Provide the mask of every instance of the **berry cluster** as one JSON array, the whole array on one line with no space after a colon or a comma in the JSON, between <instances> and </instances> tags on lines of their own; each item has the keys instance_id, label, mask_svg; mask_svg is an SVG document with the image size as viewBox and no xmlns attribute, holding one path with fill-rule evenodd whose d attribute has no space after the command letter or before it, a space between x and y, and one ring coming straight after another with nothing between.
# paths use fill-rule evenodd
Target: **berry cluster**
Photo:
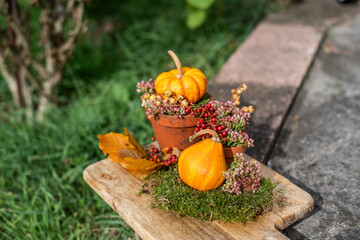
<instances>
[{"instance_id":1,"label":"berry cluster","mask_svg":"<svg viewBox=\"0 0 360 240\"><path fill-rule=\"evenodd\" d=\"M166 148L165 153L165 157L159 149L152 145L149 150L149 154L150 156L149 160L152 161L165 164L167 166L174 164L176 164L178 159L176 155L174 154L170 154L173 152L173 148L171 147ZM155 137L153 137L152 136L151 141L155 141Z\"/></svg>"},{"instance_id":2,"label":"berry cluster","mask_svg":"<svg viewBox=\"0 0 360 240\"><path fill-rule=\"evenodd\" d=\"M224 125L219 124L215 110L210 103L206 104L202 104L199 106L193 108L191 112L191 114L196 116L199 120L197 122L196 127L194 131L194 134L202 130L206 129L210 129L216 131L224 143L226 140L227 133L228 129L226 129ZM206 135L200 135L201 137L206 138L210 137L208 134Z\"/></svg>"}]
</instances>

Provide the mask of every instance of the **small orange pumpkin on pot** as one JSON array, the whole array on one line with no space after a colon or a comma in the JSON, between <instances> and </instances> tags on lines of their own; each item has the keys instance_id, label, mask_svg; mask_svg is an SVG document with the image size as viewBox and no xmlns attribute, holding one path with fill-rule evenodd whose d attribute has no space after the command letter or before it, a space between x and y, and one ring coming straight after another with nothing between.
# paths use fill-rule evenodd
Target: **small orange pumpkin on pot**
<instances>
[{"instance_id":1,"label":"small orange pumpkin on pot","mask_svg":"<svg viewBox=\"0 0 360 240\"><path fill-rule=\"evenodd\" d=\"M206 91L207 80L204 74L199 70L195 68L182 67L181 62L173 51L169 50L168 52L174 61L176 65L177 69L174 69L168 72L164 72L158 75L155 81L155 89L156 93L161 94L165 94L166 90L170 90L177 96L182 95L186 97L188 101L194 103L200 100L204 95Z\"/></svg>"},{"instance_id":2,"label":"small orange pumpkin on pot","mask_svg":"<svg viewBox=\"0 0 360 240\"><path fill-rule=\"evenodd\" d=\"M202 191L212 190L218 188L224 181L223 171L226 171L227 168L222 145L219 137L215 131L207 129L200 131L189 138L190 142L200 135L203 134L211 134L212 137L201 141L185 149L180 155L178 159L178 170L180 177L186 184L195 189Z\"/></svg>"}]
</instances>

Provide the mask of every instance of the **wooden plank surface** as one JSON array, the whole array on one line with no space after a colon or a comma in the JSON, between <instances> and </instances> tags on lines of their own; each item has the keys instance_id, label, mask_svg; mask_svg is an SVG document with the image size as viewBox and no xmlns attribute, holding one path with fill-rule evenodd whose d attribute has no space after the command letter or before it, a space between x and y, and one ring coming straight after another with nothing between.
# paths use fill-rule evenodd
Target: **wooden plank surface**
<instances>
[{"instance_id":1,"label":"wooden plank surface","mask_svg":"<svg viewBox=\"0 0 360 240\"><path fill-rule=\"evenodd\" d=\"M127 223L143 239L177 239L175 240L185 239L288 239L276 229L282 230L311 211L313 207L313 200L311 196L284 177L260 163L262 175L266 177L270 177L273 181L280 181L278 188L286 189L284 196L286 206L282 208L276 207L269 212L259 217L254 221L245 224L239 223L231 223L215 221L212 222L199 220L189 217L178 217L173 213L151 208L151 197L147 194L138 194L141 188L142 184L138 177L130 173L119 165L109 159L105 159L91 165L84 170L83 176L85 180ZM246 155L244 156L247 161L257 161Z\"/></svg>"}]
</instances>

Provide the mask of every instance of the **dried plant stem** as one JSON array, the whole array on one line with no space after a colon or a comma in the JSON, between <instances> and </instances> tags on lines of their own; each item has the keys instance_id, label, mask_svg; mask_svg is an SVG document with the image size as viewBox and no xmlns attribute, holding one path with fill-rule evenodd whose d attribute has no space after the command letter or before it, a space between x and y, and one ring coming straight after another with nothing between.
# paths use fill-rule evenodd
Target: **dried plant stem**
<instances>
[{"instance_id":1,"label":"dried plant stem","mask_svg":"<svg viewBox=\"0 0 360 240\"><path fill-rule=\"evenodd\" d=\"M180 99L175 96L175 95L171 96L176 99L181 105L182 107L186 107L185 106L182 102L183 101L179 100Z\"/></svg>"},{"instance_id":2,"label":"dried plant stem","mask_svg":"<svg viewBox=\"0 0 360 240\"><path fill-rule=\"evenodd\" d=\"M176 54L171 50L169 50L168 53L172 58L176 65L178 74L177 75L176 77L178 78L182 78L183 77L182 70L182 66L180 61Z\"/></svg>"},{"instance_id":3,"label":"dried plant stem","mask_svg":"<svg viewBox=\"0 0 360 240\"><path fill-rule=\"evenodd\" d=\"M215 142L218 143L222 142L221 141L218 134L213 130L209 129L205 129L203 130L202 130L189 137L189 141L191 142L197 137L203 134L211 134L211 138L210 139Z\"/></svg>"}]
</instances>

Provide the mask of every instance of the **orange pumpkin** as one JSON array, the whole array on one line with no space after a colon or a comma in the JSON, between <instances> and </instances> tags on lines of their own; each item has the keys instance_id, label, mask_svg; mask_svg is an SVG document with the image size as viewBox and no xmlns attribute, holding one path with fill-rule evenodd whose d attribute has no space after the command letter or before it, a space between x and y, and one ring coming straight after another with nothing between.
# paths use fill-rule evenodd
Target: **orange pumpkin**
<instances>
[{"instance_id":1,"label":"orange pumpkin","mask_svg":"<svg viewBox=\"0 0 360 240\"><path fill-rule=\"evenodd\" d=\"M224 181L223 171L227 169L222 145L219 137L215 131L211 130L203 130L190 137L190 141L202 134L210 133L212 137L199 142L185 149L180 155L178 159L178 170L180 177L186 184L195 189L202 191L212 190L218 188Z\"/></svg>"},{"instance_id":2,"label":"orange pumpkin","mask_svg":"<svg viewBox=\"0 0 360 240\"><path fill-rule=\"evenodd\" d=\"M170 90L177 96L182 95L186 97L188 101L194 103L200 100L204 95L206 91L207 80L204 74L199 70L195 68L182 67L181 63L176 55L173 51L169 50L168 52L173 59L176 65L177 69L174 69L168 72L164 72L157 76L155 83L155 89L156 93L161 94L165 94L166 90Z\"/></svg>"}]
</instances>

